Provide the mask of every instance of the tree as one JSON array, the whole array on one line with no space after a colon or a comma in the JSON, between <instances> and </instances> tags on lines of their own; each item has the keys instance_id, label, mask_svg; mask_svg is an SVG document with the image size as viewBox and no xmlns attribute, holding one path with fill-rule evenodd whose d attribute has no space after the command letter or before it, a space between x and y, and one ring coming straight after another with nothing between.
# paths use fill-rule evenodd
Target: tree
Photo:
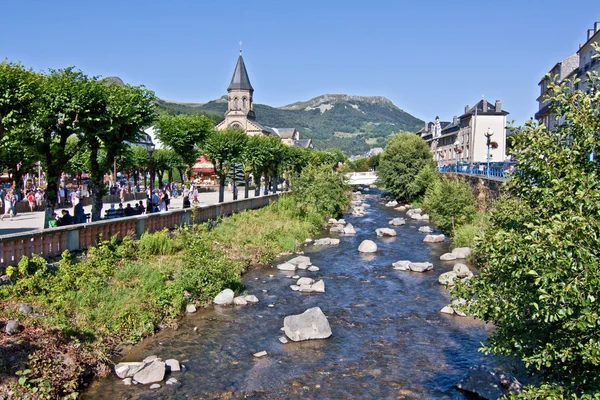
<instances>
[{"instance_id":1,"label":"tree","mask_svg":"<svg viewBox=\"0 0 600 400\"><path fill-rule=\"evenodd\" d=\"M242 158L244 163L245 187L245 198L249 198L249 175L252 174L255 185L255 196L260 195L260 177L265 164L269 156L268 146L269 144L262 135L256 135L248 138L246 145L242 154Z\"/></svg>"},{"instance_id":2,"label":"tree","mask_svg":"<svg viewBox=\"0 0 600 400\"><path fill-rule=\"evenodd\" d=\"M270 187L272 188L273 192L276 192L276 188L277 184L276 179L278 175L283 156L282 154L284 146L279 138L274 136L265 136L263 139L267 156L263 165L263 174L265 182L264 193L266 196Z\"/></svg>"},{"instance_id":3,"label":"tree","mask_svg":"<svg viewBox=\"0 0 600 400\"><path fill-rule=\"evenodd\" d=\"M299 208L305 215L315 211L323 216L336 218L342 215L348 208L350 204L350 187L347 183L343 174L337 171L332 170L328 165L319 165L309 164L302 172L300 176L294 179L293 186L293 192L297 198Z\"/></svg>"},{"instance_id":4,"label":"tree","mask_svg":"<svg viewBox=\"0 0 600 400\"><path fill-rule=\"evenodd\" d=\"M517 159L518 173L513 174L507 185L508 195L500 201L492 214L490 224L478 242L477 252L482 272L455 290L455 295L467 300L465 310L485 321L493 322L496 327L484 349L496 353L517 356L541 376L542 388L530 388L525 398L573 398L600 393L600 307L600 247L597 242L600 235L600 176L594 153L600 148L600 86L597 74L588 74L589 91L571 90L578 81L549 85L551 111L565 120L552 131L530 120L516 139L514 153Z\"/></svg>"},{"instance_id":5,"label":"tree","mask_svg":"<svg viewBox=\"0 0 600 400\"><path fill-rule=\"evenodd\" d=\"M188 168L188 179L191 175L191 167L195 162L199 154L199 144L203 142L213 130L214 123L212 119L204 115L197 114L185 115L184 114L175 116L169 115L161 115L156 122L154 126L156 130L157 138L168 147L174 150L181 158Z\"/></svg>"},{"instance_id":6,"label":"tree","mask_svg":"<svg viewBox=\"0 0 600 400\"><path fill-rule=\"evenodd\" d=\"M224 202L224 191L226 178L232 164L240 159L248 139L247 135L244 130L233 128L226 129L226 130L212 133L206 142L205 149L209 159L215 165L215 172L219 177L219 202Z\"/></svg>"},{"instance_id":7,"label":"tree","mask_svg":"<svg viewBox=\"0 0 600 400\"><path fill-rule=\"evenodd\" d=\"M293 146L283 146L282 159L282 170L285 175L287 179L288 185L292 176L299 175L302 171L308 164L310 160L309 155L310 150L299 147Z\"/></svg>"},{"instance_id":8,"label":"tree","mask_svg":"<svg viewBox=\"0 0 600 400\"><path fill-rule=\"evenodd\" d=\"M433 176L426 175L426 182L431 182L428 187L425 194L422 207L432 218L433 220L444 233L449 234L453 232L455 228L464 224L471 222L475 213L475 199L468 182L460 179L455 180L445 177L437 179L435 171L429 170ZM420 171L425 172L430 168L425 168Z\"/></svg>"},{"instance_id":9,"label":"tree","mask_svg":"<svg viewBox=\"0 0 600 400\"><path fill-rule=\"evenodd\" d=\"M392 138L381 155L378 170L378 182L395 197L410 201L424 194L427 188L428 182L418 181L415 179L421 170L426 167L434 168L435 166L430 149L426 142L417 135L410 133L400 133Z\"/></svg>"}]
</instances>

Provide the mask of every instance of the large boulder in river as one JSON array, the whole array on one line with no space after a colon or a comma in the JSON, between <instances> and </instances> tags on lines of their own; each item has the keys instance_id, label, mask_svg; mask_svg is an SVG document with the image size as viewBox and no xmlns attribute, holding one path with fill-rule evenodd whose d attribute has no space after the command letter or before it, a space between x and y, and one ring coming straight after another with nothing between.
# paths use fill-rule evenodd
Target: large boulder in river
<instances>
[{"instance_id":1,"label":"large boulder in river","mask_svg":"<svg viewBox=\"0 0 600 400\"><path fill-rule=\"evenodd\" d=\"M450 271L440 275L438 279L439 284L445 285L448 286L454 286L454 281L457 277L456 273L454 271Z\"/></svg>"},{"instance_id":2,"label":"large boulder in river","mask_svg":"<svg viewBox=\"0 0 600 400\"><path fill-rule=\"evenodd\" d=\"M115 365L114 369L117 376L121 379L132 377L146 365L142 362L122 362Z\"/></svg>"},{"instance_id":3,"label":"large boulder in river","mask_svg":"<svg viewBox=\"0 0 600 400\"><path fill-rule=\"evenodd\" d=\"M334 238L323 238L315 240L314 245L320 246L327 245L339 245L340 241L340 239Z\"/></svg>"},{"instance_id":4,"label":"large boulder in river","mask_svg":"<svg viewBox=\"0 0 600 400\"><path fill-rule=\"evenodd\" d=\"M421 262L415 263L411 262L409 265L409 269L414 272L425 272L433 269L433 265L431 263L425 262Z\"/></svg>"},{"instance_id":5,"label":"large boulder in river","mask_svg":"<svg viewBox=\"0 0 600 400\"><path fill-rule=\"evenodd\" d=\"M328 220L328 224L337 224L337 220L333 218L331 218Z\"/></svg>"},{"instance_id":6,"label":"large boulder in river","mask_svg":"<svg viewBox=\"0 0 600 400\"><path fill-rule=\"evenodd\" d=\"M161 382L164 378L166 370L166 363L158 359L156 359L151 362L146 364L142 369L133 376L133 380L141 384L148 384L157 382Z\"/></svg>"},{"instance_id":7,"label":"large boulder in river","mask_svg":"<svg viewBox=\"0 0 600 400\"><path fill-rule=\"evenodd\" d=\"M406 260L401 260L392 264L393 268L396 270L406 271L410 270L409 266L411 262L412 261Z\"/></svg>"},{"instance_id":8,"label":"large boulder in river","mask_svg":"<svg viewBox=\"0 0 600 400\"><path fill-rule=\"evenodd\" d=\"M423 240L424 243L437 243L444 242L445 238L445 235L442 234L438 235L434 235L428 234Z\"/></svg>"},{"instance_id":9,"label":"large boulder in river","mask_svg":"<svg viewBox=\"0 0 600 400\"><path fill-rule=\"evenodd\" d=\"M284 271L295 271L297 267L298 266L289 262L284 262L286 263L279 264L277 265L277 269Z\"/></svg>"},{"instance_id":10,"label":"large boulder in river","mask_svg":"<svg viewBox=\"0 0 600 400\"><path fill-rule=\"evenodd\" d=\"M432 233L433 231L431 227L427 226L423 226L418 229L418 231L424 233Z\"/></svg>"},{"instance_id":11,"label":"large boulder in river","mask_svg":"<svg viewBox=\"0 0 600 400\"><path fill-rule=\"evenodd\" d=\"M457 259L465 259L469 257L471 253L471 249L468 247L465 247L461 248L457 248L453 249L451 254L453 254L456 258Z\"/></svg>"},{"instance_id":12,"label":"large boulder in river","mask_svg":"<svg viewBox=\"0 0 600 400\"><path fill-rule=\"evenodd\" d=\"M473 274L466 265L461 263L456 263L453 268L453 272L457 275L458 278L470 278L474 275Z\"/></svg>"},{"instance_id":13,"label":"large boulder in river","mask_svg":"<svg viewBox=\"0 0 600 400\"><path fill-rule=\"evenodd\" d=\"M440 255L440 260L443 261L449 261L456 260L457 257L452 253L446 253L441 256Z\"/></svg>"},{"instance_id":14,"label":"large boulder in river","mask_svg":"<svg viewBox=\"0 0 600 400\"><path fill-rule=\"evenodd\" d=\"M330 229L330 233L336 233L341 234L339 233L344 233L344 230L345 226L340 224L335 224L337 225L332 225Z\"/></svg>"},{"instance_id":15,"label":"large boulder in river","mask_svg":"<svg viewBox=\"0 0 600 400\"><path fill-rule=\"evenodd\" d=\"M344 227L343 232L345 234L356 234L356 232L352 224L350 223L349 223Z\"/></svg>"},{"instance_id":16,"label":"large boulder in river","mask_svg":"<svg viewBox=\"0 0 600 400\"><path fill-rule=\"evenodd\" d=\"M377 247L376 243L370 240L364 240L359 246L358 251L362 253L374 253L377 251Z\"/></svg>"},{"instance_id":17,"label":"large boulder in river","mask_svg":"<svg viewBox=\"0 0 600 400\"><path fill-rule=\"evenodd\" d=\"M388 224L394 226L400 226L405 225L406 222L404 218L395 218L391 220L390 220Z\"/></svg>"},{"instance_id":18,"label":"large boulder in river","mask_svg":"<svg viewBox=\"0 0 600 400\"><path fill-rule=\"evenodd\" d=\"M456 385L458 389L467 392L472 393L483 399L494 400L499 399L508 394L520 394L522 390L522 386L518 380L511 375L507 374L497 373L484 366L472 367L464 378Z\"/></svg>"},{"instance_id":19,"label":"large boulder in river","mask_svg":"<svg viewBox=\"0 0 600 400\"><path fill-rule=\"evenodd\" d=\"M230 289L225 289L216 296L213 300L214 304L221 305L228 305L233 304L234 299L235 295L233 291Z\"/></svg>"},{"instance_id":20,"label":"large boulder in river","mask_svg":"<svg viewBox=\"0 0 600 400\"><path fill-rule=\"evenodd\" d=\"M311 265L311 261L309 257L305 256L297 256L287 261L287 263L298 266L299 265L304 263L305 264Z\"/></svg>"},{"instance_id":21,"label":"large boulder in river","mask_svg":"<svg viewBox=\"0 0 600 400\"><path fill-rule=\"evenodd\" d=\"M386 207L394 207L398 206L398 205L397 201L393 200L385 204Z\"/></svg>"},{"instance_id":22,"label":"large boulder in river","mask_svg":"<svg viewBox=\"0 0 600 400\"><path fill-rule=\"evenodd\" d=\"M329 338L332 334L332 332L327 318L319 307L315 307L307 310L303 313L298 315L285 316L284 321L284 331L287 337L293 341L301 341L315 339L322 339Z\"/></svg>"},{"instance_id":23,"label":"large boulder in river","mask_svg":"<svg viewBox=\"0 0 600 400\"><path fill-rule=\"evenodd\" d=\"M310 284L298 284L300 293L301 292L310 293L324 293L325 291L325 285L323 280L319 280Z\"/></svg>"},{"instance_id":24,"label":"large boulder in river","mask_svg":"<svg viewBox=\"0 0 600 400\"><path fill-rule=\"evenodd\" d=\"M376 231L377 236L381 236L394 237L397 235L396 231L390 228L377 228Z\"/></svg>"}]
</instances>

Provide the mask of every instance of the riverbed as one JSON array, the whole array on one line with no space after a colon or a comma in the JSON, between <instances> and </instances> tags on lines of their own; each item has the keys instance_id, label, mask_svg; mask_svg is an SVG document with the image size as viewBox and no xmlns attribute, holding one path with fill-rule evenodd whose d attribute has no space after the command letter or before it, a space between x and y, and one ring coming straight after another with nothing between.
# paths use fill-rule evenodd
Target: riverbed
<instances>
[{"instance_id":1,"label":"riverbed","mask_svg":"<svg viewBox=\"0 0 600 400\"><path fill-rule=\"evenodd\" d=\"M407 220L406 226L394 227L398 234L393 238L377 238L375 228L389 227L388 221L404 214L384 206L380 196L369 196L365 201L369 206L364 217L345 216L346 221L352 223L357 231L355 235L328 235L342 239L338 246L322 247L306 246L305 253L320 270L316 272L299 271L295 274L325 281L326 293L307 294L292 291L289 286L295 283L291 273L268 267L249 271L243 278L248 293L258 296L260 303L239 307L210 307L180 319L178 330L167 329L133 347L120 361L139 361L152 354L164 359L175 358L185 365L185 371L172 373L179 383L169 386L162 382L159 390L140 385L126 386L115 376L95 381L83 395L84 399L189 399L224 398L314 399L465 399L454 386L472 365L497 366L501 360L476 351L492 328L470 317L442 314L438 311L451 301L447 289L436 282L439 275L452 269L455 261L441 262L440 255L451 250L449 243L426 244L422 242L425 235L417 230L427 222ZM334 334L330 339L283 344L279 342L284 317L318 305L327 316ZM435 270L423 273L393 270L391 264L397 260L426 261L433 263ZM378 253L371 255L360 255L356 249L365 238L378 244ZM252 354L266 350L267 356L256 359Z\"/></svg>"}]
</instances>

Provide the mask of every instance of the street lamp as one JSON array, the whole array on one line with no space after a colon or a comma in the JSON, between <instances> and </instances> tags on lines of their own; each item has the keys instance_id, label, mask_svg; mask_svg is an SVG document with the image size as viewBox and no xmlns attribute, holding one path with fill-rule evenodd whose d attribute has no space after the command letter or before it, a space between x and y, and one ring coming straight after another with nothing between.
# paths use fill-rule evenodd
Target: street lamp
<instances>
[{"instance_id":1,"label":"street lamp","mask_svg":"<svg viewBox=\"0 0 600 400\"><path fill-rule=\"evenodd\" d=\"M141 132L138 141L133 144L143 147L148 151L149 155L149 162L150 184L150 191L149 196L147 199L147 204L146 213L152 213L152 205L153 183L153 153L155 149L155 145L152 140L152 138L147 132Z\"/></svg>"},{"instance_id":2,"label":"street lamp","mask_svg":"<svg viewBox=\"0 0 600 400\"><path fill-rule=\"evenodd\" d=\"M457 140L454 142L454 146L456 161L456 173L458 173L458 167L459 159L458 161L459 153L459 149L460 143L457 138Z\"/></svg>"},{"instance_id":3,"label":"street lamp","mask_svg":"<svg viewBox=\"0 0 600 400\"><path fill-rule=\"evenodd\" d=\"M484 134L486 138L487 154L487 176L489 179L490 173L490 157L491 137L492 137L494 133L492 129L488 127L488 128L485 134Z\"/></svg>"}]
</instances>

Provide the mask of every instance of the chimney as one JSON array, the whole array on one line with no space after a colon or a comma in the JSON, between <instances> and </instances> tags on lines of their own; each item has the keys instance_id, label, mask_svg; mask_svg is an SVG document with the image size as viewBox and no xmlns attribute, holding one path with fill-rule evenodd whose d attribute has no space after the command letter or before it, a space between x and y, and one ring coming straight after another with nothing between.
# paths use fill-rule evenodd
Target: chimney
<instances>
[{"instance_id":1,"label":"chimney","mask_svg":"<svg viewBox=\"0 0 600 400\"><path fill-rule=\"evenodd\" d=\"M427 131L428 127L428 123L426 120L424 123L424 131Z\"/></svg>"},{"instance_id":2,"label":"chimney","mask_svg":"<svg viewBox=\"0 0 600 400\"><path fill-rule=\"evenodd\" d=\"M595 22L594 26L594 30L597 34L598 31L600 31L600 22Z\"/></svg>"},{"instance_id":3,"label":"chimney","mask_svg":"<svg viewBox=\"0 0 600 400\"><path fill-rule=\"evenodd\" d=\"M454 116L453 119L453 125L456 125L457 123L457 116Z\"/></svg>"},{"instance_id":4,"label":"chimney","mask_svg":"<svg viewBox=\"0 0 600 400\"><path fill-rule=\"evenodd\" d=\"M488 111L488 105L487 100L483 99L482 102L482 111L483 113L487 113Z\"/></svg>"},{"instance_id":5,"label":"chimney","mask_svg":"<svg viewBox=\"0 0 600 400\"><path fill-rule=\"evenodd\" d=\"M594 29L588 29L587 34L587 40L590 40L593 36L595 33Z\"/></svg>"},{"instance_id":6,"label":"chimney","mask_svg":"<svg viewBox=\"0 0 600 400\"><path fill-rule=\"evenodd\" d=\"M502 110L502 104L500 100L496 100L495 103L495 111L496 113L500 113Z\"/></svg>"},{"instance_id":7,"label":"chimney","mask_svg":"<svg viewBox=\"0 0 600 400\"><path fill-rule=\"evenodd\" d=\"M465 107L465 111L463 112L467 113L469 110L469 106L468 103Z\"/></svg>"}]
</instances>

